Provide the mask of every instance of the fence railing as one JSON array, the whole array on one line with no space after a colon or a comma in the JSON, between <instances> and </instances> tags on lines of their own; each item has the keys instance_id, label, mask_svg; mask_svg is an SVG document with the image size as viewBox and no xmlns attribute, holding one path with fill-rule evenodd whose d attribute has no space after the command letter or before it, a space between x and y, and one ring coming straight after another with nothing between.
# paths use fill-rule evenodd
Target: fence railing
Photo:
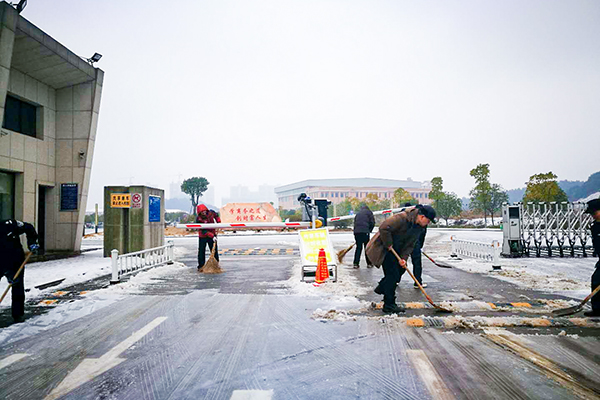
<instances>
[{"instance_id":1,"label":"fence railing","mask_svg":"<svg viewBox=\"0 0 600 400\"><path fill-rule=\"evenodd\" d=\"M537 203L520 204L521 226L521 238L525 253L528 257L532 251L539 257L543 254L550 256L557 253L562 257L566 253L572 256L580 254L584 257L592 253L590 225L592 221L591 215L584 213L585 203L553 203Z\"/></svg>"},{"instance_id":2,"label":"fence railing","mask_svg":"<svg viewBox=\"0 0 600 400\"><path fill-rule=\"evenodd\" d=\"M170 240L167 245L135 252L119 255L117 249L111 250L112 275L110 283L119 283L122 276L127 275L139 270L168 263L169 264L173 263L174 259L173 249L175 245Z\"/></svg>"},{"instance_id":3,"label":"fence railing","mask_svg":"<svg viewBox=\"0 0 600 400\"><path fill-rule=\"evenodd\" d=\"M452 255L461 255L467 257L477 258L489 261L491 261L494 268L500 268L500 259L501 249L499 241L494 240L490 243L471 241L459 239L451 235Z\"/></svg>"}]
</instances>

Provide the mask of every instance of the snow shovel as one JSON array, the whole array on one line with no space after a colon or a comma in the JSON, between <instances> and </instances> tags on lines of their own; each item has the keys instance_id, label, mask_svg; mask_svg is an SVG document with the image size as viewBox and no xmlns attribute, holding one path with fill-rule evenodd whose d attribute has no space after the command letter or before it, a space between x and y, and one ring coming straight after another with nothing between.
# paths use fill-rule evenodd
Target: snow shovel
<instances>
[{"instance_id":1,"label":"snow shovel","mask_svg":"<svg viewBox=\"0 0 600 400\"><path fill-rule=\"evenodd\" d=\"M24 268L25 265L30 257L32 253L28 252L25 259L16 273L13 278L13 282L18 278ZM0 298L0 303L1 303L7 294L11 287L12 287L13 283L9 283L9 284L3 294Z\"/></svg>"},{"instance_id":2,"label":"snow shovel","mask_svg":"<svg viewBox=\"0 0 600 400\"><path fill-rule=\"evenodd\" d=\"M600 286L599 286L593 291L578 305L562 309L554 310L553 309L552 314L560 316L564 316L574 314L582 310L583 306L595 295L600 291Z\"/></svg>"},{"instance_id":3,"label":"snow shovel","mask_svg":"<svg viewBox=\"0 0 600 400\"><path fill-rule=\"evenodd\" d=\"M453 312L453 311L440 306L435 304L431 298L427 294L424 289L418 281L410 270L405 266L402 267L409 273L409 274L416 284L425 296L430 304L437 309L443 312L447 312L449 313ZM402 266L401 259L394 249L390 247L390 251L394 254L398 261L401 266Z\"/></svg>"},{"instance_id":4,"label":"snow shovel","mask_svg":"<svg viewBox=\"0 0 600 400\"><path fill-rule=\"evenodd\" d=\"M423 254L435 265L442 268L452 268L452 266L451 265L440 261L436 261L433 259L423 251L421 251L422 253Z\"/></svg>"},{"instance_id":5,"label":"snow shovel","mask_svg":"<svg viewBox=\"0 0 600 400\"><path fill-rule=\"evenodd\" d=\"M356 243L351 244L348 248L341 250L337 253L338 262L341 264L343 263L343 259L345 255L349 252Z\"/></svg>"}]
</instances>

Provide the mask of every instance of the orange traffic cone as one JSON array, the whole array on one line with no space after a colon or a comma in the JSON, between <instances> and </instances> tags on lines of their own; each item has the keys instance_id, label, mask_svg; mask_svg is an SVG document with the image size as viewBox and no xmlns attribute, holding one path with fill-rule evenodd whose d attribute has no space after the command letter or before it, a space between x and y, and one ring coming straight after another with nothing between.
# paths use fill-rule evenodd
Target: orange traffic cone
<instances>
[{"instance_id":1,"label":"orange traffic cone","mask_svg":"<svg viewBox=\"0 0 600 400\"><path fill-rule=\"evenodd\" d=\"M316 283L320 284L324 282L325 280L329 278L329 273L326 256L325 249L321 248L318 255L318 260L316 273L315 278Z\"/></svg>"}]
</instances>

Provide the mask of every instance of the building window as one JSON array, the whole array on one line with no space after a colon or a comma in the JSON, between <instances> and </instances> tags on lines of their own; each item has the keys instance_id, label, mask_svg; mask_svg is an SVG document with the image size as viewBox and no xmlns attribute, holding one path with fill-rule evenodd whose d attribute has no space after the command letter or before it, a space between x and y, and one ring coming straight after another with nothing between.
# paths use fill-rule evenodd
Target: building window
<instances>
[{"instance_id":1,"label":"building window","mask_svg":"<svg viewBox=\"0 0 600 400\"><path fill-rule=\"evenodd\" d=\"M36 137L36 130L37 108L35 105L25 102L13 96L7 95L6 99L4 116L3 127L7 129L27 135L32 137Z\"/></svg>"},{"instance_id":2,"label":"building window","mask_svg":"<svg viewBox=\"0 0 600 400\"><path fill-rule=\"evenodd\" d=\"M14 200L15 178L14 174L4 172L0 172L0 220L10 219L14 218Z\"/></svg>"}]
</instances>

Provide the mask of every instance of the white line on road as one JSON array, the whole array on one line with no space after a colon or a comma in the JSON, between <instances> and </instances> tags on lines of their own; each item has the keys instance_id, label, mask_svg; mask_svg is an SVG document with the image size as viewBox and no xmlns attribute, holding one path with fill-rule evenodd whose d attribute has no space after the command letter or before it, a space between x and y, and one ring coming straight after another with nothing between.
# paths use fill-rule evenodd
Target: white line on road
<instances>
[{"instance_id":1,"label":"white line on road","mask_svg":"<svg viewBox=\"0 0 600 400\"><path fill-rule=\"evenodd\" d=\"M128 338L116 346L101 357L96 359L85 359L70 373L66 377L44 400L54 400L70 392L76 388L100 375L124 361L125 359L117 357L123 352L167 319L167 317L158 317L140 330L135 332Z\"/></svg>"},{"instance_id":2,"label":"white line on road","mask_svg":"<svg viewBox=\"0 0 600 400\"><path fill-rule=\"evenodd\" d=\"M422 350L407 350L407 354L412 363L434 400L451 400L455 398L444 383L426 355Z\"/></svg>"},{"instance_id":3,"label":"white line on road","mask_svg":"<svg viewBox=\"0 0 600 400\"><path fill-rule=\"evenodd\" d=\"M273 390L234 390L232 396L229 400L270 400L273 395Z\"/></svg>"},{"instance_id":4,"label":"white line on road","mask_svg":"<svg viewBox=\"0 0 600 400\"><path fill-rule=\"evenodd\" d=\"M3 360L0 360L0 369L2 369L28 356L30 354L20 353L19 353L11 355Z\"/></svg>"}]
</instances>

